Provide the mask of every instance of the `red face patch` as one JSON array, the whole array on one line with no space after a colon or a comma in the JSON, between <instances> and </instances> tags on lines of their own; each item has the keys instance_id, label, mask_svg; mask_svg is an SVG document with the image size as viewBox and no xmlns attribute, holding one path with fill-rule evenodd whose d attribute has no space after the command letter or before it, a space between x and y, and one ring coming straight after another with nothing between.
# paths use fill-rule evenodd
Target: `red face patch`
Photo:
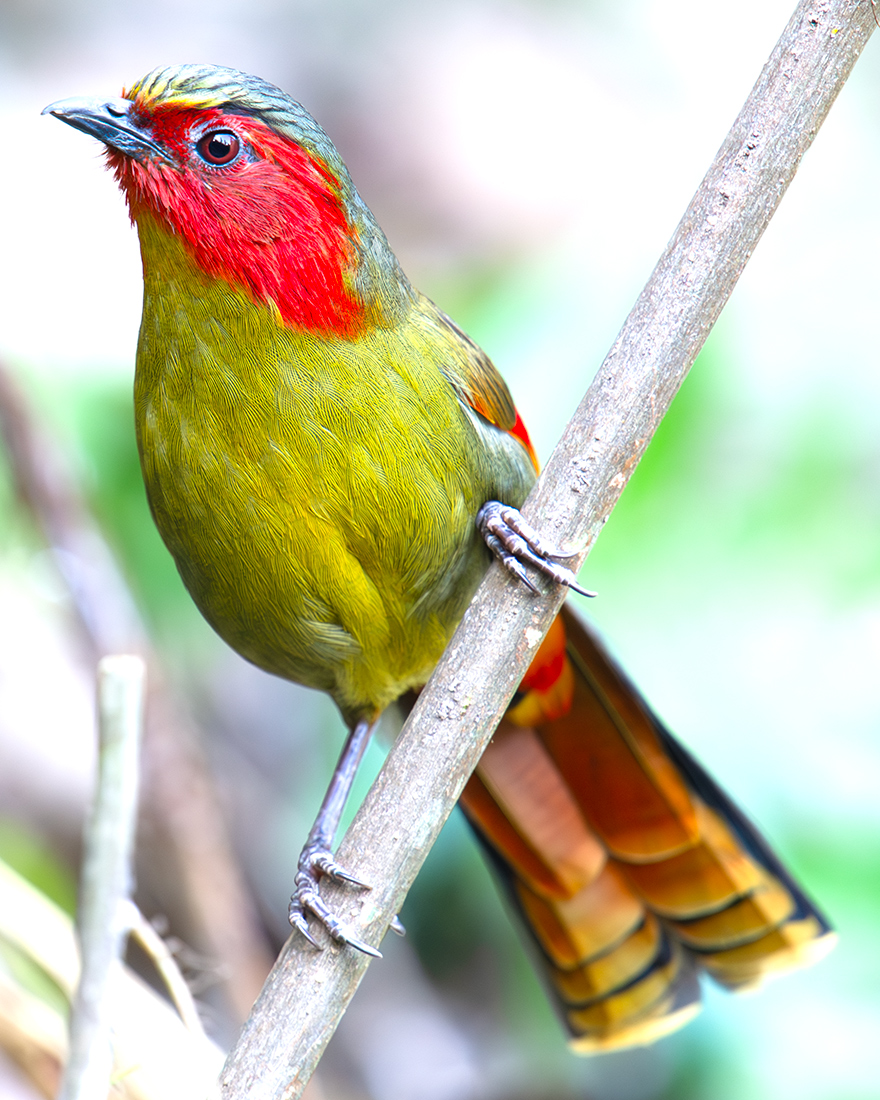
<instances>
[{"instance_id":1,"label":"red face patch","mask_svg":"<svg viewBox=\"0 0 880 1100\"><path fill-rule=\"evenodd\" d=\"M345 337L354 335L364 312L352 285L356 252L356 230L348 223L337 180L325 165L294 142L280 136L257 119L227 114L215 109L189 109L169 104L132 108L131 121L169 152L171 160L151 159L141 162L109 148L107 158L128 200L134 222L146 210L180 237L198 266L208 275L247 289L257 302L274 302L286 324Z\"/></svg>"}]
</instances>

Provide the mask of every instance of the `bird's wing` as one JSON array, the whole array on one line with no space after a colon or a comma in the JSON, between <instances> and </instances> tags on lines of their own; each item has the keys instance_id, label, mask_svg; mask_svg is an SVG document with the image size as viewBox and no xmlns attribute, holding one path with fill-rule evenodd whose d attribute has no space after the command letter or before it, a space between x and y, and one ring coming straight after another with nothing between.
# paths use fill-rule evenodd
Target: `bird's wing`
<instances>
[{"instance_id":1,"label":"bird's wing","mask_svg":"<svg viewBox=\"0 0 880 1100\"><path fill-rule=\"evenodd\" d=\"M539 463L525 426L517 410L505 381L491 360L479 346L442 311L435 306L432 310L436 323L452 332L463 355L453 360L444 361L440 368L455 390L461 401L494 426L516 437L525 448L537 472Z\"/></svg>"}]
</instances>

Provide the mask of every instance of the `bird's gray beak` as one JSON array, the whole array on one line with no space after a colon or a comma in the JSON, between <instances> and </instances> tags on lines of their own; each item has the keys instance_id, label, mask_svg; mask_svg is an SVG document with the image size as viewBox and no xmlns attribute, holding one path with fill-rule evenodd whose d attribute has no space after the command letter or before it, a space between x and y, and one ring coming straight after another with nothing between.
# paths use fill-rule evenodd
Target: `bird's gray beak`
<instances>
[{"instance_id":1,"label":"bird's gray beak","mask_svg":"<svg viewBox=\"0 0 880 1100\"><path fill-rule=\"evenodd\" d=\"M96 138L111 147L138 160L144 160L159 157L165 160L171 159L168 153L142 128L132 121L130 115L133 103L123 98L98 99L72 98L55 102L47 106L41 113L50 114L76 129Z\"/></svg>"}]
</instances>

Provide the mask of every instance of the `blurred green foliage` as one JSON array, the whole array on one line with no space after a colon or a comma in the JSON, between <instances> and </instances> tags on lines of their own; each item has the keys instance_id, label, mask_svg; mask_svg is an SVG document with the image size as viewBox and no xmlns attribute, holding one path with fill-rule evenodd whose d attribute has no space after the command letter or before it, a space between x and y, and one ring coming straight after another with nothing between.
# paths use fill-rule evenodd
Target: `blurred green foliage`
<instances>
[{"instance_id":1,"label":"blurred green foliage","mask_svg":"<svg viewBox=\"0 0 880 1100\"><path fill-rule=\"evenodd\" d=\"M68 867L64 866L51 849L18 822L0 816L0 859L72 917L76 906L76 883Z\"/></svg>"}]
</instances>

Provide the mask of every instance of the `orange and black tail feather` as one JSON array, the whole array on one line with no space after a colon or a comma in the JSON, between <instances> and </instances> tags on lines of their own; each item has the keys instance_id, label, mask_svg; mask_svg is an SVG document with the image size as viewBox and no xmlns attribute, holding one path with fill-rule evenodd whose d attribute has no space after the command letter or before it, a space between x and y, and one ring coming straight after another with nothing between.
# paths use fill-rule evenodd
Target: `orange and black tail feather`
<instances>
[{"instance_id":1,"label":"orange and black tail feather","mask_svg":"<svg viewBox=\"0 0 880 1100\"><path fill-rule=\"evenodd\" d=\"M751 987L770 974L813 962L835 942L828 922L809 901L756 830L688 752L664 728L586 625L566 606L557 625L525 680L522 697L510 708L461 800L517 913L578 1051L589 1052L649 1042L679 1027L698 1011L700 969L731 989Z\"/></svg>"}]
</instances>

